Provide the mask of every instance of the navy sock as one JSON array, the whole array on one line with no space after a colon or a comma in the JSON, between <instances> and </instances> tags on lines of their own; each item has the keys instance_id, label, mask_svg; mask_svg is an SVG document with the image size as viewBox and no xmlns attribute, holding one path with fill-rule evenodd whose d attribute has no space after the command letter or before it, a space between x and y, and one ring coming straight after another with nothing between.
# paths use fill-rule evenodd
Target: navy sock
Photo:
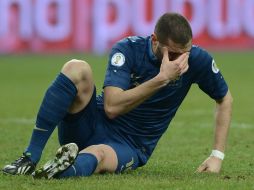
<instances>
[{"instance_id":1,"label":"navy sock","mask_svg":"<svg viewBox=\"0 0 254 190\"><path fill-rule=\"evenodd\" d=\"M70 106L76 97L77 91L76 87L72 81L67 77L64 74L60 73L55 80L51 85L46 92L38 113L36 121L36 125L33 131L32 136L30 140L30 144L25 151L25 154L29 156L34 163L37 163L40 159L43 150L50 136L54 130L56 126L64 117L67 113Z\"/></svg>"},{"instance_id":2,"label":"navy sock","mask_svg":"<svg viewBox=\"0 0 254 190\"><path fill-rule=\"evenodd\" d=\"M98 164L98 160L97 159L93 154L87 153L82 153L78 155L73 165L72 165L67 169L56 177L57 178L64 178L78 176L89 176L93 174Z\"/></svg>"}]
</instances>

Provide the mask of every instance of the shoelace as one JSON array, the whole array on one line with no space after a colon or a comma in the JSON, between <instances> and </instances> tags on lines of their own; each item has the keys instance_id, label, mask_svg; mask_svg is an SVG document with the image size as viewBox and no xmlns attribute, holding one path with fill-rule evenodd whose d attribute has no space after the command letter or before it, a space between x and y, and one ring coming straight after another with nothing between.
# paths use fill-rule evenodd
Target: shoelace
<instances>
[{"instance_id":1,"label":"shoelace","mask_svg":"<svg viewBox=\"0 0 254 190\"><path fill-rule=\"evenodd\" d=\"M24 156L22 156L14 161L12 164L12 165L16 166L25 159L27 159L27 157L23 155Z\"/></svg>"}]
</instances>

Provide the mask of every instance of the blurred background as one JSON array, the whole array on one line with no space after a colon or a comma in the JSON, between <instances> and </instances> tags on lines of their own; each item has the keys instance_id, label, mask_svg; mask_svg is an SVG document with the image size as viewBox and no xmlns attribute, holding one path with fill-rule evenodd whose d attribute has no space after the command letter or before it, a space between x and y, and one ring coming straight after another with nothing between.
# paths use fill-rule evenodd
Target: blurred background
<instances>
[{"instance_id":1,"label":"blurred background","mask_svg":"<svg viewBox=\"0 0 254 190\"><path fill-rule=\"evenodd\" d=\"M121 38L130 35L150 35L153 31L154 25L159 16L168 11L172 11L181 13L187 17L190 22L193 29L195 43L209 49L216 50L245 50L254 48L254 0L0 0L0 54L26 52L47 53L86 52L98 54L103 54L109 51L112 44Z\"/></svg>"}]
</instances>

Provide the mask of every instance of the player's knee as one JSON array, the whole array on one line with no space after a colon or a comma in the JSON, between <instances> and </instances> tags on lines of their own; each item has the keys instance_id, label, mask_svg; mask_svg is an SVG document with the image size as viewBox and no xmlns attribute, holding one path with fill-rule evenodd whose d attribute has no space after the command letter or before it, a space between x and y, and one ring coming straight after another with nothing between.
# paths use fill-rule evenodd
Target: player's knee
<instances>
[{"instance_id":1,"label":"player's knee","mask_svg":"<svg viewBox=\"0 0 254 190\"><path fill-rule=\"evenodd\" d=\"M81 81L87 79L89 79L92 74L91 68L90 67L88 63L82 60L73 59L65 63L65 64L62 69L61 72L67 76L69 78L76 84L77 84Z\"/></svg>"},{"instance_id":2,"label":"player's knee","mask_svg":"<svg viewBox=\"0 0 254 190\"><path fill-rule=\"evenodd\" d=\"M80 152L81 153L90 153L94 155L95 155L96 159L97 157L98 162L102 162L100 161L104 160L105 156L105 152L103 146L104 145L93 145L91 146L90 146Z\"/></svg>"}]
</instances>

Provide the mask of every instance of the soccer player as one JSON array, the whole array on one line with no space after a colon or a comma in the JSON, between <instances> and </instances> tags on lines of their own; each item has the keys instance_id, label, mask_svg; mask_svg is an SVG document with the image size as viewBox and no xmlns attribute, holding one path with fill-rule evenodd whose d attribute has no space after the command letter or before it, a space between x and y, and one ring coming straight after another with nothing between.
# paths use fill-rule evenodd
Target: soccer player
<instances>
[{"instance_id":1,"label":"soccer player","mask_svg":"<svg viewBox=\"0 0 254 190\"><path fill-rule=\"evenodd\" d=\"M110 54L102 94L97 97L91 69L87 62L79 60L71 60L64 65L61 71L46 92L37 116L36 124L29 144L22 156L12 163L3 168L3 173L16 174L32 174L36 178L63 178L77 176L89 176L94 173L109 172L120 173L127 169L135 169L146 164L161 136L167 129L177 110L187 94L192 84L198 84L200 89L214 99L216 104L215 123L215 140L211 154L200 166L196 171L201 172L205 171L218 173L221 168L229 126L230 127L232 98L227 85L213 58L202 48L192 45L192 30L187 20L181 15L174 13L166 13L157 20L154 32L151 36L143 37L128 37L118 42L114 45ZM39 161L46 143L56 126L58 126L59 143L63 146L56 152L56 157L48 162L41 168L35 171L36 165Z\"/></svg>"}]
</instances>

